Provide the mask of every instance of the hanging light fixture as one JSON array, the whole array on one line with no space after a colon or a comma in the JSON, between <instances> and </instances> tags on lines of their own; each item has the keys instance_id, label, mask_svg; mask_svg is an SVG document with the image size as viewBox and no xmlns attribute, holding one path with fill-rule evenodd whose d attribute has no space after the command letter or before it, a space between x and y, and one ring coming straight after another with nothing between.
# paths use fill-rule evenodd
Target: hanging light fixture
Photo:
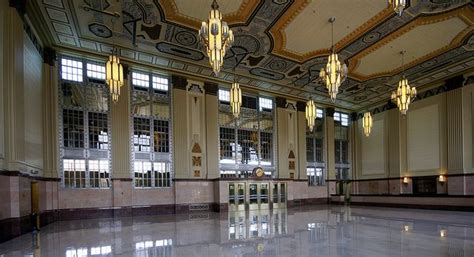
<instances>
[{"instance_id":1,"label":"hanging light fixture","mask_svg":"<svg viewBox=\"0 0 474 257\"><path fill-rule=\"evenodd\" d=\"M405 116L408 109L410 103L415 99L417 92L415 87L410 87L410 86L406 77L405 77L403 68L404 62L404 51L400 52L400 53L402 57L402 76L398 84L398 86L396 90L392 92L391 98L393 102L397 105L402 115Z\"/></svg>"},{"instance_id":2,"label":"hanging light fixture","mask_svg":"<svg viewBox=\"0 0 474 257\"><path fill-rule=\"evenodd\" d=\"M310 130L310 132L312 132L315 125L316 113L316 106L313 100L311 99L307 101L306 106L305 117L306 115L307 124Z\"/></svg>"},{"instance_id":3,"label":"hanging light fixture","mask_svg":"<svg viewBox=\"0 0 474 257\"><path fill-rule=\"evenodd\" d=\"M394 12L400 16L402 15L402 13L406 6L406 0L388 0L388 4L393 8Z\"/></svg>"},{"instance_id":4,"label":"hanging light fixture","mask_svg":"<svg viewBox=\"0 0 474 257\"><path fill-rule=\"evenodd\" d=\"M371 133L371 129L373 125L373 120L370 112L365 112L363 118L363 125L364 133L366 137L369 137L370 133Z\"/></svg>"},{"instance_id":5,"label":"hanging light fixture","mask_svg":"<svg viewBox=\"0 0 474 257\"><path fill-rule=\"evenodd\" d=\"M240 110L242 103L242 95L241 90L238 83L235 81L234 81L231 88L230 95L230 103L232 112L235 118L238 118L240 114Z\"/></svg>"},{"instance_id":6,"label":"hanging light fixture","mask_svg":"<svg viewBox=\"0 0 474 257\"><path fill-rule=\"evenodd\" d=\"M233 32L229 28L226 22L222 22L222 14L218 9L219 7L216 0L214 0L211 6L212 9L209 14L209 18L207 23L203 20L201 28L199 31L199 35L201 43L205 46L205 49L209 58L209 62L213 70L215 75L217 76L223 64L223 59L227 51L231 46L234 40Z\"/></svg>"},{"instance_id":7,"label":"hanging light fixture","mask_svg":"<svg viewBox=\"0 0 474 257\"><path fill-rule=\"evenodd\" d=\"M335 102L336 96L337 96L339 87L346 78L347 76L347 68L346 64L339 62L338 56L335 52L333 31L335 19L334 16L328 20L331 24L331 38L332 40L331 53L328 58L328 62L325 67L326 68L321 68L320 73L320 78L325 84L329 92L330 97L332 102Z\"/></svg>"},{"instance_id":8,"label":"hanging light fixture","mask_svg":"<svg viewBox=\"0 0 474 257\"><path fill-rule=\"evenodd\" d=\"M120 89L123 85L123 68L117 53L117 49L113 48L112 53L109 57L109 59L106 64L106 81L109 87L110 92L112 99L113 102L117 102L120 94Z\"/></svg>"}]
</instances>

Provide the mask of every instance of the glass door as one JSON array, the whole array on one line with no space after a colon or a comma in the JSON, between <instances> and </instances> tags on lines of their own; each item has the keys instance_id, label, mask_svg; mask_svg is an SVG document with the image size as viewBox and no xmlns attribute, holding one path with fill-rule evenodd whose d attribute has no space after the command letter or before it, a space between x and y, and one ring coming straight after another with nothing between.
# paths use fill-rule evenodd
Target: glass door
<instances>
[{"instance_id":1,"label":"glass door","mask_svg":"<svg viewBox=\"0 0 474 257\"><path fill-rule=\"evenodd\" d=\"M228 201L229 207L229 211L236 211L245 210L245 184L243 183L229 183L228 187L229 197L229 203Z\"/></svg>"},{"instance_id":2,"label":"glass door","mask_svg":"<svg viewBox=\"0 0 474 257\"><path fill-rule=\"evenodd\" d=\"M258 188L258 184L256 183L249 183L249 210L258 210L259 208L259 203Z\"/></svg>"}]
</instances>

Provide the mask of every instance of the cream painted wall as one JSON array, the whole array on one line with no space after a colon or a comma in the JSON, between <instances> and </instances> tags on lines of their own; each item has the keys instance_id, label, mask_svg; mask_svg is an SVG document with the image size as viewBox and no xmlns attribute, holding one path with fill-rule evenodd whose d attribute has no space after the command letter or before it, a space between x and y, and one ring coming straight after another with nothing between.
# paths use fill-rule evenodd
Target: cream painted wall
<instances>
[{"instance_id":1,"label":"cream painted wall","mask_svg":"<svg viewBox=\"0 0 474 257\"><path fill-rule=\"evenodd\" d=\"M463 149L463 165L464 173L474 173L474 132L473 134L474 126L474 83L469 84L471 85L466 86L462 89L463 95L463 108L462 106L463 114L463 140L464 144Z\"/></svg>"},{"instance_id":2,"label":"cream painted wall","mask_svg":"<svg viewBox=\"0 0 474 257\"><path fill-rule=\"evenodd\" d=\"M370 138L366 139L363 135L362 125L358 126L359 141L357 159L358 163L357 170L358 179L379 178L393 177L437 175L447 173L448 153L447 155L448 141L454 139L448 135L447 124L447 92L438 95L416 101L410 105L409 110L406 117L402 117L397 109L393 109L374 116L374 126ZM459 133L461 129L463 134L463 158L464 172L474 172L473 165L473 137L474 85L462 87L462 103L463 107L462 120L463 128L450 133ZM378 173L376 172L384 167L384 172ZM379 133L382 129L384 133L383 138ZM369 144L364 147L364 143Z\"/></svg>"},{"instance_id":3,"label":"cream painted wall","mask_svg":"<svg viewBox=\"0 0 474 257\"><path fill-rule=\"evenodd\" d=\"M23 80L24 92L23 100L24 108L24 138L25 162L30 166L37 169L42 170L43 166L43 150L42 146L43 142L43 121L42 117L43 109L42 97L38 97L42 95L43 81L43 61L41 56L25 32L24 34L24 55L23 53L24 61L24 82Z\"/></svg>"},{"instance_id":4,"label":"cream painted wall","mask_svg":"<svg viewBox=\"0 0 474 257\"><path fill-rule=\"evenodd\" d=\"M415 102L411 105L406 117L407 143L407 150L406 154L407 162L407 171L409 176L422 175L434 175L446 173L447 167L447 143L446 126L446 94L441 94L423 100Z\"/></svg>"},{"instance_id":5,"label":"cream painted wall","mask_svg":"<svg viewBox=\"0 0 474 257\"><path fill-rule=\"evenodd\" d=\"M386 175L387 173L386 160L387 152L386 127L387 119L385 113L381 113L373 116L373 125L370 136L366 137L363 131L361 120L358 123L359 130L358 136L360 145L357 149L360 154L360 172L361 170L360 178L366 178L375 175Z\"/></svg>"},{"instance_id":6,"label":"cream painted wall","mask_svg":"<svg viewBox=\"0 0 474 257\"><path fill-rule=\"evenodd\" d=\"M4 69L4 56L3 52L4 50L5 30L4 28L5 24L6 10L8 9L8 5L7 1L1 1L0 6L0 52L2 53L0 59L0 169L3 169L4 151L4 128L5 124L4 119L4 103L3 99L4 95L4 75L3 77Z\"/></svg>"}]
</instances>

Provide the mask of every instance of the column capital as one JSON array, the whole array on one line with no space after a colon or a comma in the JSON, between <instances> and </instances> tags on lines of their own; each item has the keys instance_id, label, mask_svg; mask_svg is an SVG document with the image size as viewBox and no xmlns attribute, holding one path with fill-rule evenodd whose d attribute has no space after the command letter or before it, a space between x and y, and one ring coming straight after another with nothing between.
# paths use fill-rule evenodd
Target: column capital
<instances>
[{"instance_id":1,"label":"column capital","mask_svg":"<svg viewBox=\"0 0 474 257\"><path fill-rule=\"evenodd\" d=\"M47 47L43 48L43 61L44 63L49 65L50 66L54 66L55 62L57 59L57 57L56 50L50 47Z\"/></svg>"},{"instance_id":2,"label":"column capital","mask_svg":"<svg viewBox=\"0 0 474 257\"><path fill-rule=\"evenodd\" d=\"M218 84L213 82L206 81L204 84L205 93L210 95L214 95L217 96L218 90Z\"/></svg>"},{"instance_id":3,"label":"column capital","mask_svg":"<svg viewBox=\"0 0 474 257\"><path fill-rule=\"evenodd\" d=\"M335 109L332 107L328 107L325 109L326 117L334 117Z\"/></svg>"},{"instance_id":4,"label":"column capital","mask_svg":"<svg viewBox=\"0 0 474 257\"><path fill-rule=\"evenodd\" d=\"M306 110L306 103L301 101L298 101L297 104L297 111L301 112L305 112Z\"/></svg>"},{"instance_id":5,"label":"column capital","mask_svg":"<svg viewBox=\"0 0 474 257\"><path fill-rule=\"evenodd\" d=\"M176 89L186 90L187 83L187 79L185 77L177 75L172 75L172 77L171 79L173 88Z\"/></svg>"},{"instance_id":6,"label":"column capital","mask_svg":"<svg viewBox=\"0 0 474 257\"><path fill-rule=\"evenodd\" d=\"M282 97L276 97L276 107L279 108L286 108L286 98Z\"/></svg>"}]
</instances>

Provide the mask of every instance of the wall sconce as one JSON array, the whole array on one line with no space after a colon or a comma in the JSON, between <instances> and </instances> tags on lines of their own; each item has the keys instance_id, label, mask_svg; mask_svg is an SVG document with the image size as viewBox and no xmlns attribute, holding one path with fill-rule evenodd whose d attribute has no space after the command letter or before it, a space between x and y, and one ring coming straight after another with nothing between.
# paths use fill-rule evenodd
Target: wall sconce
<instances>
[{"instance_id":1,"label":"wall sconce","mask_svg":"<svg viewBox=\"0 0 474 257\"><path fill-rule=\"evenodd\" d=\"M445 229L441 229L440 232L440 237L444 237L442 238L447 237L447 230Z\"/></svg>"},{"instance_id":2,"label":"wall sconce","mask_svg":"<svg viewBox=\"0 0 474 257\"><path fill-rule=\"evenodd\" d=\"M410 183L409 182L409 178L408 177L404 177L403 179L403 183L406 184Z\"/></svg>"},{"instance_id":3,"label":"wall sconce","mask_svg":"<svg viewBox=\"0 0 474 257\"><path fill-rule=\"evenodd\" d=\"M410 228L410 226L408 225L404 225L404 227L403 228L405 232L409 232Z\"/></svg>"},{"instance_id":4,"label":"wall sconce","mask_svg":"<svg viewBox=\"0 0 474 257\"><path fill-rule=\"evenodd\" d=\"M446 176L442 175L439 175L438 181L441 183L445 183L446 181Z\"/></svg>"}]
</instances>

